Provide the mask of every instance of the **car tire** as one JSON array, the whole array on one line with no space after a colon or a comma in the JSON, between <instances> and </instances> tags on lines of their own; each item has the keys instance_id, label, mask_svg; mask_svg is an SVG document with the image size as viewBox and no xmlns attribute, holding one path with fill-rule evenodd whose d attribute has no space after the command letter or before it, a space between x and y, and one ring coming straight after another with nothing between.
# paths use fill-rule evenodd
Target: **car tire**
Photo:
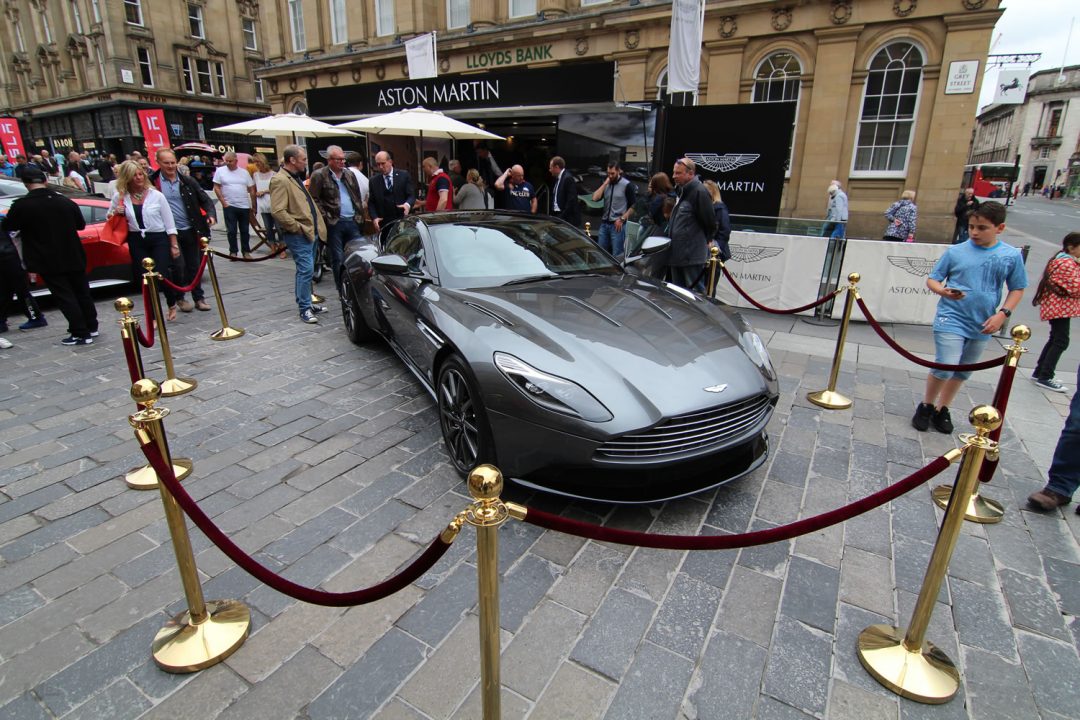
<instances>
[{"instance_id":1,"label":"car tire","mask_svg":"<svg viewBox=\"0 0 1080 720\"><path fill-rule=\"evenodd\" d=\"M362 315L352 280L347 270L343 270L341 280L340 296L343 322L348 338L355 344L361 345L373 339L375 334L367 324Z\"/></svg>"},{"instance_id":2,"label":"car tire","mask_svg":"<svg viewBox=\"0 0 1080 720\"><path fill-rule=\"evenodd\" d=\"M495 462L493 440L481 397L471 373L459 355L451 355L442 365L439 372L436 391L440 422L445 448L455 469L465 478L478 464Z\"/></svg>"}]
</instances>

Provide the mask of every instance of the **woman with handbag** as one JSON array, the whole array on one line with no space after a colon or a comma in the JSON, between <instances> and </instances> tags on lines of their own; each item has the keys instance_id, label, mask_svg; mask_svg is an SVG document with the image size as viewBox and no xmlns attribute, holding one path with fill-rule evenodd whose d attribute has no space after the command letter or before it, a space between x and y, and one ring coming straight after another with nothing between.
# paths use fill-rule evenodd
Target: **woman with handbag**
<instances>
[{"instance_id":1,"label":"woman with handbag","mask_svg":"<svg viewBox=\"0 0 1080 720\"><path fill-rule=\"evenodd\" d=\"M914 202L916 195L913 190L905 190L902 194L900 200L892 204L885 213L888 224L883 234L883 239L887 241L904 242L914 242L917 223L917 207Z\"/></svg>"},{"instance_id":2,"label":"woman with handbag","mask_svg":"<svg viewBox=\"0 0 1080 720\"><path fill-rule=\"evenodd\" d=\"M1080 232L1072 232L1065 236L1062 249L1047 264L1032 301L1034 305L1040 307L1040 319L1049 322L1050 330L1049 337L1039 357L1032 379L1036 385L1048 390L1064 393L1068 389L1054 378L1057 361L1068 347L1071 318L1080 316Z\"/></svg>"},{"instance_id":3,"label":"woman with handbag","mask_svg":"<svg viewBox=\"0 0 1080 720\"><path fill-rule=\"evenodd\" d=\"M155 261L155 270L163 275L167 275L173 260L180 257L180 252L175 224L168 201L162 193L153 187L141 166L133 161L126 161L118 167L116 190L112 198L109 213L110 218L121 215L125 217L128 225L128 248L138 273L142 273L142 259L150 257ZM176 319L178 294L161 282L168 308L165 320L171 321Z\"/></svg>"}]
</instances>

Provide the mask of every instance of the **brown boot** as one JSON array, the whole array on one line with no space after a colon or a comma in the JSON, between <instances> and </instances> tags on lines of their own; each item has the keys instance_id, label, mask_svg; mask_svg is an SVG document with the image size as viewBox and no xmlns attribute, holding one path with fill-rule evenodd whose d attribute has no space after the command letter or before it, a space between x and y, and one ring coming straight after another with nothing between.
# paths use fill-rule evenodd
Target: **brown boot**
<instances>
[{"instance_id":1,"label":"brown boot","mask_svg":"<svg viewBox=\"0 0 1080 720\"><path fill-rule=\"evenodd\" d=\"M1050 511L1062 506L1067 505L1071 499L1048 488L1045 488L1030 495L1028 499L1028 503L1031 508L1040 511Z\"/></svg>"}]
</instances>

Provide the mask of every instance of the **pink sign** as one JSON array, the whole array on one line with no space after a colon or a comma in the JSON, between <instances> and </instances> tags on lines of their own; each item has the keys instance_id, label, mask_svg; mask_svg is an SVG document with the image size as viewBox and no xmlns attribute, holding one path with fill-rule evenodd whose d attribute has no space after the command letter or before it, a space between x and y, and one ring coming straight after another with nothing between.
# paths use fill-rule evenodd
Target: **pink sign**
<instances>
[{"instance_id":1,"label":"pink sign","mask_svg":"<svg viewBox=\"0 0 1080 720\"><path fill-rule=\"evenodd\" d=\"M0 117L0 142L1 152L7 157L13 161L19 155L25 154L20 130L16 119L9 117Z\"/></svg>"},{"instance_id":2,"label":"pink sign","mask_svg":"<svg viewBox=\"0 0 1080 720\"><path fill-rule=\"evenodd\" d=\"M171 147L165 122L164 114L162 108L152 110L137 110L143 133L149 162L151 167L156 170L158 166L156 159L156 153L158 149Z\"/></svg>"}]
</instances>

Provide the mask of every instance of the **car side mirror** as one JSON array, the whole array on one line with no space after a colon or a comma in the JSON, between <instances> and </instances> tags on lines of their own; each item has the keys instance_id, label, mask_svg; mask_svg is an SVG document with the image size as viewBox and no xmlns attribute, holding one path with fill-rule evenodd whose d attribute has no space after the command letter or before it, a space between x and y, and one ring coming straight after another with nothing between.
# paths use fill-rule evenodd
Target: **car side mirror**
<instances>
[{"instance_id":1,"label":"car side mirror","mask_svg":"<svg viewBox=\"0 0 1080 720\"><path fill-rule=\"evenodd\" d=\"M410 269L407 263L401 256L394 254L377 256L372 262L373 267L381 273L389 275L395 275L402 276L410 274Z\"/></svg>"},{"instance_id":2,"label":"car side mirror","mask_svg":"<svg viewBox=\"0 0 1080 720\"><path fill-rule=\"evenodd\" d=\"M630 264L643 257L656 254L663 251L669 247L672 241L671 238L658 236L651 236L645 239L635 255L626 257L624 261L624 265Z\"/></svg>"}]
</instances>

